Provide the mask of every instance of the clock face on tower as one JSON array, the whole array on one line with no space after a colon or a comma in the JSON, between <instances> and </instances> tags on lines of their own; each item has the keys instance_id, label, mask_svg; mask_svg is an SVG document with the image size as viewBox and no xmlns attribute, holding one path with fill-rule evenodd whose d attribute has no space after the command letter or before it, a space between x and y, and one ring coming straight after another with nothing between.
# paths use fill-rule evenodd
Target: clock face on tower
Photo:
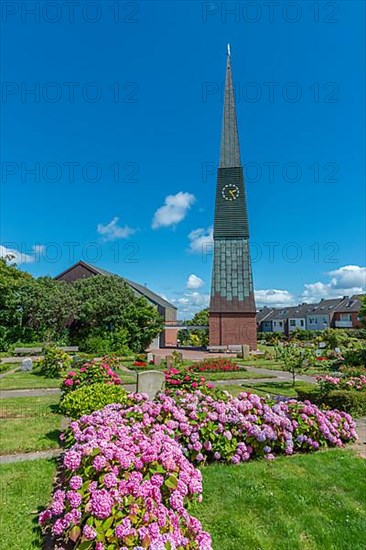
<instances>
[{"instance_id":1,"label":"clock face on tower","mask_svg":"<svg viewBox=\"0 0 366 550\"><path fill-rule=\"evenodd\" d=\"M224 199L228 201L232 201L237 199L239 195L239 189L237 185L233 184L228 184L223 187L222 191L222 195Z\"/></svg>"}]
</instances>

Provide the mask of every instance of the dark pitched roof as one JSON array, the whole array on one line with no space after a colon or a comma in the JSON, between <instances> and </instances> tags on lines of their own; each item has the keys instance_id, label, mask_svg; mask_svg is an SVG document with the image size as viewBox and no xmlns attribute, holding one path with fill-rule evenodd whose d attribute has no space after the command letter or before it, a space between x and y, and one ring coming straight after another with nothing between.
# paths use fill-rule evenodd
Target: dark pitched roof
<instances>
[{"instance_id":1,"label":"dark pitched roof","mask_svg":"<svg viewBox=\"0 0 366 550\"><path fill-rule=\"evenodd\" d=\"M170 308L177 309L177 307L160 296L145 286L135 282L129 280L119 275L98 267L92 264L82 261L80 261L75 264L57 276L56 279L60 278L60 277L74 268L78 265L81 265L97 275L114 276L118 277L124 280L132 289L138 297L144 296L150 301L165 308Z\"/></svg>"},{"instance_id":2,"label":"dark pitched roof","mask_svg":"<svg viewBox=\"0 0 366 550\"><path fill-rule=\"evenodd\" d=\"M337 312L347 313L350 312L357 312L360 310L361 306L361 297L365 295L359 294L361 295L354 295L350 297L347 296L343 298L343 299L337 306L335 310Z\"/></svg>"},{"instance_id":3,"label":"dark pitched roof","mask_svg":"<svg viewBox=\"0 0 366 550\"><path fill-rule=\"evenodd\" d=\"M256 322L259 323L260 323L266 320L274 310L273 309L273 308L264 307L256 312Z\"/></svg>"},{"instance_id":4,"label":"dark pitched roof","mask_svg":"<svg viewBox=\"0 0 366 550\"><path fill-rule=\"evenodd\" d=\"M335 311L337 306L343 301L343 298L336 298L334 299L323 299L319 302L315 304L309 304L309 308L308 315L314 315L331 314Z\"/></svg>"}]
</instances>

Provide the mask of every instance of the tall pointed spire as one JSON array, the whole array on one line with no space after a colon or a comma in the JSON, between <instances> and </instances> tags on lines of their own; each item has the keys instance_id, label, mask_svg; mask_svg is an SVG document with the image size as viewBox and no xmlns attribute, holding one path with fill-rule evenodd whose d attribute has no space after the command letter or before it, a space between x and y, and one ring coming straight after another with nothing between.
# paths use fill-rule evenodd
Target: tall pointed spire
<instances>
[{"instance_id":1,"label":"tall pointed spire","mask_svg":"<svg viewBox=\"0 0 366 550\"><path fill-rule=\"evenodd\" d=\"M220 168L233 167L241 167L239 140L238 133L236 112L235 105L235 99L231 66L231 55L230 46L228 43L227 52L227 60L226 73L225 92L222 129L220 162L219 164Z\"/></svg>"},{"instance_id":2,"label":"tall pointed spire","mask_svg":"<svg viewBox=\"0 0 366 550\"><path fill-rule=\"evenodd\" d=\"M231 65L230 47L228 47L221 150L219 167L217 177L214 228L213 234L214 242L214 251L209 318L209 340L211 346L219 346L248 344L252 349L256 349L256 312L249 245L249 231L245 190L243 169L241 165L238 133Z\"/></svg>"}]
</instances>

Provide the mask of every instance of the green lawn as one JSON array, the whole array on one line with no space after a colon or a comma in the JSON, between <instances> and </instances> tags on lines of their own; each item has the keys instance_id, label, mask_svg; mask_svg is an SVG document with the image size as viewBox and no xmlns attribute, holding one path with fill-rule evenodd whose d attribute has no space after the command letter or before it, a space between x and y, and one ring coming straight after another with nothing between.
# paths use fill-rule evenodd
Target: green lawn
<instances>
[{"instance_id":1,"label":"green lawn","mask_svg":"<svg viewBox=\"0 0 366 550\"><path fill-rule=\"evenodd\" d=\"M56 406L58 402L58 396L48 396L46 397L24 397L0 400L0 454L11 454L21 452L38 451L60 447L59 441L61 416L56 411Z\"/></svg>"},{"instance_id":2,"label":"green lawn","mask_svg":"<svg viewBox=\"0 0 366 550\"><path fill-rule=\"evenodd\" d=\"M0 379L0 390L21 389L57 388L61 385L63 378L46 378L31 372L24 372L18 371L7 375ZM135 383L135 377L132 373L130 374L123 371L118 371L118 374L121 379L123 384L131 384Z\"/></svg>"},{"instance_id":3,"label":"green lawn","mask_svg":"<svg viewBox=\"0 0 366 550\"><path fill-rule=\"evenodd\" d=\"M275 378L275 376L262 375L257 373L248 372L243 370L239 371L225 372L208 372L196 373L198 374L202 374L206 380L216 381L217 380L224 380L245 379L252 379L271 378Z\"/></svg>"},{"instance_id":4,"label":"green lawn","mask_svg":"<svg viewBox=\"0 0 366 550\"><path fill-rule=\"evenodd\" d=\"M17 389L27 389L50 388L56 388L60 386L62 379L60 378L55 379L51 378L46 378L42 376L35 374L31 372L26 372L18 371L7 375L0 379L0 390Z\"/></svg>"},{"instance_id":5,"label":"green lawn","mask_svg":"<svg viewBox=\"0 0 366 550\"><path fill-rule=\"evenodd\" d=\"M1 550L30 550L34 548L41 548L41 539L38 533L34 532L34 521L38 508L47 505L51 491L52 482L55 470L55 460L37 460L18 463L0 465L0 483L1 515L0 546Z\"/></svg>"},{"instance_id":6,"label":"green lawn","mask_svg":"<svg viewBox=\"0 0 366 550\"><path fill-rule=\"evenodd\" d=\"M278 458L274 462L256 461L236 466L213 465L203 469L203 503L194 505L191 512L202 521L205 529L212 534L214 550L358 550L366 549L366 461L357 457L350 451L330 450L311 455Z\"/></svg>"},{"instance_id":7,"label":"green lawn","mask_svg":"<svg viewBox=\"0 0 366 550\"><path fill-rule=\"evenodd\" d=\"M17 363L0 363L0 374L2 374L14 369L16 369L20 367L20 363L19 362Z\"/></svg>"}]
</instances>

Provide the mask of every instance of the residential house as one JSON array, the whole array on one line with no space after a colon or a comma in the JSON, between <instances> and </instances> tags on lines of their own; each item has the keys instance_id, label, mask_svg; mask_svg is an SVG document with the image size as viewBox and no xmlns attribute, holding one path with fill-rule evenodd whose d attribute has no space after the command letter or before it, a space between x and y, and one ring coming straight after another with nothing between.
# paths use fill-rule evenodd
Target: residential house
<instances>
[{"instance_id":1,"label":"residential house","mask_svg":"<svg viewBox=\"0 0 366 550\"><path fill-rule=\"evenodd\" d=\"M345 296L335 309L332 324L333 328L340 328L344 329L351 328L361 328L362 324L360 316L361 302L361 297L364 295L354 295L350 297Z\"/></svg>"},{"instance_id":2,"label":"residential house","mask_svg":"<svg viewBox=\"0 0 366 550\"><path fill-rule=\"evenodd\" d=\"M270 318L269 317L274 310L273 308L269 308L265 306L258 311L257 310L256 318L257 328L258 332L271 332L272 325L270 320L267 323L267 318Z\"/></svg>"},{"instance_id":3,"label":"residential house","mask_svg":"<svg viewBox=\"0 0 366 550\"><path fill-rule=\"evenodd\" d=\"M319 303L313 304L309 304L309 308L306 314L306 330L312 330L317 331L324 330L331 327L333 322L333 318L337 307L342 302L343 298L336 298L334 299L322 299Z\"/></svg>"}]
</instances>

